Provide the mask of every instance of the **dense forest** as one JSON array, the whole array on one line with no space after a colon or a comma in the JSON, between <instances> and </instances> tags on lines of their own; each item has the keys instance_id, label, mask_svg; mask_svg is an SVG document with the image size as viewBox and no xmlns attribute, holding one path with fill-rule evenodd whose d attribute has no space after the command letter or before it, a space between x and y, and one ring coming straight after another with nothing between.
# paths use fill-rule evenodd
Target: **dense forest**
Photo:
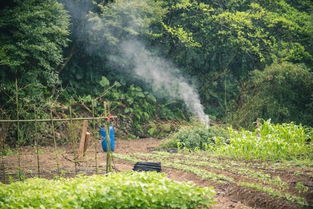
<instances>
[{"instance_id":1,"label":"dense forest","mask_svg":"<svg viewBox=\"0 0 313 209\"><path fill-rule=\"evenodd\" d=\"M213 120L232 124L236 127L252 127L257 118L271 119L273 123L292 122L313 126L313 3L309 0L185 0L116 0L112 1L96 0L13 0L0 2L0 101L1 119L16 119L17 110L21 119L34 118L35 114L43 119L49 117L49 109L55 107L63 108L68 104L92 104L95 99L99 101L110 101L126 132L139 136L145 134L144 124L170 120L190 120L193 115L200 116L202 109ZM194 113L198 109L192 103L198 99L202 105L199 115ZM77 105L76 114L85 114ZM101 102L95 109L101 111ZM20 102L16 105L17 95Z\"/></svg>"}]
</instances>

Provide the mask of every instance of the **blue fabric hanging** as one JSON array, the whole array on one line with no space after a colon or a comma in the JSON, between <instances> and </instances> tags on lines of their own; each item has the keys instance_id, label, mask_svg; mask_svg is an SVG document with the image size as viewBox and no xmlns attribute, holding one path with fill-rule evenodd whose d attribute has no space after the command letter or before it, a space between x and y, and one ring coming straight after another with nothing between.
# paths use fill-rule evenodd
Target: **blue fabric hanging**
<instances>
[{"instance_id":1,"label":"blue fabric hanging","mask_svg":"<svg viewBox=\"0 0 313 209\"><path fill-rule=\"evenodd\" d=\"M106 136L106 132L104 127L101 127L100 130L101 142L103 151L106 152L107 152L108 148L107 150ZM115 150L115 142L114 129L112 125L110 125L109 128L110 144L110 148L113 153Z\"/></svg>"}]
</instances>

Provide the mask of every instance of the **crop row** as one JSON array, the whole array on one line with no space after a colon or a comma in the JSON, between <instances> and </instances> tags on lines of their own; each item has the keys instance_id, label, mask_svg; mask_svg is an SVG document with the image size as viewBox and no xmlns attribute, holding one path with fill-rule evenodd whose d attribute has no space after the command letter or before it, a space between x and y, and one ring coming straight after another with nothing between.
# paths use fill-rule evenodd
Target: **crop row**
<instances>
[{"instance_id":1,"label":"crop row","mask_svg":"<svg viewBox=\"0 0 313 209\"><path fill-rule=\"evenodd\" d=\"M209 208L213 204L214 192L212 187L198 187L193 184L174 181L167 178L164 174L160 174L153 172L148 173L130 172L124 172L106 175L83 176L67 179L63 178L51 180L36 178L26 180L22 182L16 182L8 185L0 184L0 209L46 208L58 209L65 208L83 208L87 209L102 208L110 209L125 208L184 208L188 209L199 208Z\"/></svg>"},{"instance_id":2,"label":"crop row","mask_svg":"<svg viewBox=\"0 0 313 209\"><path fill-rule=\"evenodd\" d=\"M262 172L253 170L253 169L239 167L235 167L234 168L233 163L222 163L216 159L212 158L200 158L197 156L177 154L174 155L179 156L180 156L179 159L173 159L175 163L190 165L202 166L204 167L217 169L230 172L234 174L238 174L242 175L247 176L268 185L274 185L283 190L288 189L288 184L285 182L281 180L279 176L272 176L269 174ZM161 159L165 160L169 157L170 157L167 153L163 152L156 152L151 154L149 153L134 153L135 156L149 157L150 158L157 159ZM162 155L165 154L164 156Z\"/></svg>"},{"instance_id":3,"label":"crop row","mask_svg":"<svg viewBox=\"0 0 313 209\"><path fill-rule=\"evenodd\" d=\"M276 197L282 197L289 201L296 203L300 205L308 205L304 198L290 194L286 192L281 192L276 189L269 187L265 187L264 185L255 183L247 182L237 182L231 177L221 174L214 173L201 168L189 165L182 164L177 162L173 162L173 159L167 160L166 157L163 158L159 156L153 157L153 155L148 157L149 154L138 154L144 156L150 159L157 160L162 160L162 164L163 166L180 170L194 174L202 179L206 180L210 180L219 183L227 183L227 182L235 184L238 186L242 186L254 189L259 191L264 192L271 196ZM135 162L141 161L140 158L133 157L116 153L115 156L120 159Z\"/></svg>"}]
</instances>

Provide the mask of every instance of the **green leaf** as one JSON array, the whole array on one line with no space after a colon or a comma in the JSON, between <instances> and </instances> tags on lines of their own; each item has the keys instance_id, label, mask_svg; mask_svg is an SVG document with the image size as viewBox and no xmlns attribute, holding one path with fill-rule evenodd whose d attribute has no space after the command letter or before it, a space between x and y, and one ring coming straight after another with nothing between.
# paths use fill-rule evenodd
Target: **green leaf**
<instances>
[{"instance_id":1,"label":"green leaf","mask_svg":"<svg viewBox=\"0 0 313 209\"><path fill-rule=\"evenodd\" d=\"M137 92L136 95L137 97L144 98L145 97L144 93L140 92Z\"/></svg>"},{"instance_id":2,"label":"green leaf","mask_svg":"<svg viewBox=\"0 0 313 209\"><path fill-rule=\"evenodd\" d=\"M156 97L155 97L152 95L148 95L147 98L151 101L155 103L157 102Z\"/></svg>"},{"instance_id":3,"label":"green leaf","mask_svg":"<svg viewBox=\"0 0 313 209\"><path fill-rule=\"evenodd\" d=\"M100 81L99 84L103 87L108 87L110 84L109 80L104 76L102 76Z\"/></svg>"},{"instance_id":4,"label":"green leaf","mask_svg":"<svg viewBox=\"0 0 313 209\"><path fill-rule=\"evenodd\" d=\"M118 87L116 88L121 87L121 83L120 83L116 81L114 82L114 86Z\"/></svg>"}]
</instances>

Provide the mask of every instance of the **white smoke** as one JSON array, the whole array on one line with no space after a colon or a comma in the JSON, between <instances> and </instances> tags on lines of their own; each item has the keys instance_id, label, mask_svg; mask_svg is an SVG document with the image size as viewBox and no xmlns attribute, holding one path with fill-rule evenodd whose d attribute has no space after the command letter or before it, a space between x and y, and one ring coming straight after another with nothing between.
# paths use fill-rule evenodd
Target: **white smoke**
<instances>
[{"instance_id":1,"label":"white smoke","mask_svg":"<svg viewBox=\"0 0 313 209\"><path fill-rule=\"evenodd\" d=\"M159 57L153 55L147 50L143 44L136 40L130 40L121 42L120 49L122 54L127 60L131 61L133 66L134 66L133 71L137 76L150 84L157 89L167 92L170 96L174 98L183 100L187 107L193 115L197 117L201 122L208 126L209 126L209 117L204 112L203 107L200 102L199 94L197 92L181 75L177 74L178 70L172 67L172 64L165 60Z\"/></svg>"}]
</instances>

